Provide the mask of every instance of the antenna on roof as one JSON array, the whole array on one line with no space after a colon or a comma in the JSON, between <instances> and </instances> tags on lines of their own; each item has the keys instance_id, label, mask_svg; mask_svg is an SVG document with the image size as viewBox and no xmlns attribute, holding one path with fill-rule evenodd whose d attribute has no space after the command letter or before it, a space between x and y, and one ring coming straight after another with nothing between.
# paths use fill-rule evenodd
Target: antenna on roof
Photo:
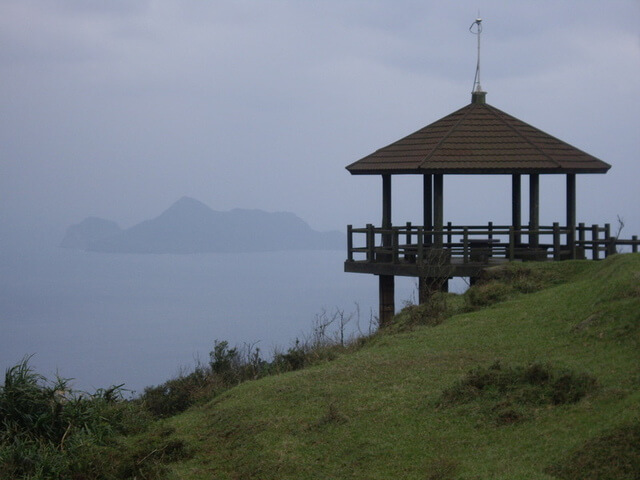
<instances>
[{"instance_id":1,"label":"antenna on roof","mask_svg":"<svg viewBox=\"0 0 640 480\"><path fill-rule=\"evenodd\" d=\"M482 28L482 20L478 11L478 16L469 28L469 31L477 36L477 62L475 76L472 91L472 101L475 103L485 103L485 93L482 89L480 81L480 52L481 43L480 43Z\"/></svg>"}]
</instances>

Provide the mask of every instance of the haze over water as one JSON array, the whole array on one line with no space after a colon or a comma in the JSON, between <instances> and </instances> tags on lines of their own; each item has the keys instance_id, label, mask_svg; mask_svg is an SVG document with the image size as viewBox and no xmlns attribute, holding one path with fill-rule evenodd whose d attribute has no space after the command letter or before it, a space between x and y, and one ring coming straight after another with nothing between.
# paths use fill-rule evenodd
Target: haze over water
<instances>
[{"instance_id":1,"label":"haze over water","mask_svg":"<svg viewBox=\"0 0 640 480\"><path fill-rule=\"evenodd\" d=\"M316 314L338 308L354 313L358 302L361 311L360 328L368 331L371 311L377 314L377 277L343 273L344 251L312 251L232 254L156 255L102 254L48 247L38 250L3 250L0 259L0 368L4 370L16 363L25 355L35 354L31 363L45 376L75 377L74 387L87 390L125 383L125 387L140 392L143 387L163 382L177 373L181 367L193 367L196 358L206 362L215 340L228 340L231 345L256 342L267 357L275 347L286 348L297 338L309 334ZM409 300L412 295L413 283L407 279L398 283L397 298Z\"/></svg>"}]
</instances>

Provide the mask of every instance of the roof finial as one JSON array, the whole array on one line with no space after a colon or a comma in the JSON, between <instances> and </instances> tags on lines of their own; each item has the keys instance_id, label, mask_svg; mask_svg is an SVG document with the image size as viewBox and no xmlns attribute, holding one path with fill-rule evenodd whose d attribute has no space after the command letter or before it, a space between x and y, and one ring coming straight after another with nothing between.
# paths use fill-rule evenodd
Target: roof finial
<instances>
[{"instance_id":1,"label":"roof finial","mask_svg":"<svg viewBox=\"0 0 640 480\"><path fill-rule=\"evenodd\" d=\"M481 43L480 43L482 28L482 20L478 11L478 16L469 28L469 31L477 36L477 62L475 76L472 91L472 103L485 103L485 99L486 93L482 89L480 81L480 51ZM476 27L474 32L474 26Z\"/></svg>"}]
</instances>

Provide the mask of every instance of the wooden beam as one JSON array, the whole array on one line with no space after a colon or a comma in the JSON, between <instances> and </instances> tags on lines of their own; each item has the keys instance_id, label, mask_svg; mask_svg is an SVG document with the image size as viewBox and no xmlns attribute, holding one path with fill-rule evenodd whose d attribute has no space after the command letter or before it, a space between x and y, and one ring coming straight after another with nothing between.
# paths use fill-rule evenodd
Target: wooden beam
<instances>
[{"instance_id":1,"label":"wooden beam","mask_svg":"<svg viewBox=\"0 0 640 480\"><path fill-rule=\"evenodd\" d=\"M539 174L530 174L529 207L529 226L530 230L537 231L539 228ZM539 235L537 232L529 235L529 240L530 246L536 248L539 244Z\"/></svg>"}]
</instances>

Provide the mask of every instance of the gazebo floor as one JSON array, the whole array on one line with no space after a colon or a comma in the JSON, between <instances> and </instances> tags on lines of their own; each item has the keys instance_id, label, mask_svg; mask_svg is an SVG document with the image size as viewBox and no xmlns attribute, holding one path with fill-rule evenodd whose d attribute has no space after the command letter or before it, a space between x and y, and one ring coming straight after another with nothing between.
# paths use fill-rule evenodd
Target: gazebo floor
<instances>
[{"instance_id":1,"label":"gazebo floor","mask_svg":"<svg viewBox=\"0 0 640 480\"><path fill-rule=\"evenodd\" d=\"M345 261L344 268L344 272L383 275L417 277L475 277L479 275L481 271L489 267L506 264L510 260L503 258L488 258L482 261L470 261L464 262L463 258L452 258L447 264L426 264L418 265L414 262L401 260L396 263L390 262L372 262L364 260Z\"/></svg>"}]
</instances>

